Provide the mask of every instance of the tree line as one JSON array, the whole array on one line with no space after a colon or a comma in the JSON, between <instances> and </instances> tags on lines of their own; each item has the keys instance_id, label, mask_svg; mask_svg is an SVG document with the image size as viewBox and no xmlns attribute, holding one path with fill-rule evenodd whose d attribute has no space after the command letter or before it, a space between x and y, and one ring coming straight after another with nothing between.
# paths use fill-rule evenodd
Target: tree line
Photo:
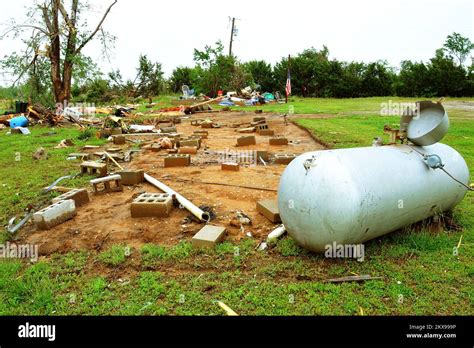
<instances>
[{"instance_id":1,"label":"tree line","mask_svg":"<svg viewBox=\"0 0 474 348\"><path fill-rule=\"evenodd\" d=\"M180 93L183 85L187 85L197 93L215 97L219 90L228 91L238 91L246 86L250 86L263 92L279 92L284 95L289 64L291 73L292 94L305 97L346 98L381 96L426 97L474 97L474 59L468 65L466 61L474 45L469 39L454 33L448 36L443 46L434 52L434 56L426 62L403 61L399 68L392 67L385 61L381 60L369 63L359 62L344 62L330 57L329 50L325 45L322 49L310 48L290 58L284 57L274 65L262 60L242 62L235 56L226 55L221 42L194 51L194 67L176 67L169 78L165 78L161 64L150 60L146 55L139 55L136 71L136 76L132 79L124 79L120 71L116 69L105 76L91 59L81 54L76 54L72 74L71 98L73 102L105 103L112 102L124 102L136 99L148 99L161 94ZM43 57L38 57L34 66L34 71L28 69L23 82L16 87L0 89L0 96L22 97L45 104L55 103L55 92L52 83L50 61ZM23 70L18 57L13 54L0 62L3 66Z\"/></svg>"}]
</instances>

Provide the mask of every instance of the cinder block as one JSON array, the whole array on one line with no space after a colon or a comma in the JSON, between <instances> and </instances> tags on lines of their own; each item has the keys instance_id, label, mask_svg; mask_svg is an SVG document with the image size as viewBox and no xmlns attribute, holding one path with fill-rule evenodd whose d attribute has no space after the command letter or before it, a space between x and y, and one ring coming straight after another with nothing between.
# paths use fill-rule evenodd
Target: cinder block
<instances>
[{"instance_id":1,"label":"cinder block","mask_svg":"<svg viewBox=\"0 0 474 348\"><path fill-rule=\"evenodd\" d=\"M207 139L208 137L209 132L204 130L197 130L199 131L194 131L193 134L200 137L202 139Z\"/></svg>"},{"instance_id":2,"label":"cinder block","mask_svg":"<svg viewBox=\"0 0 474 348\"><path fill-rule=\"evenodd\" d=\"M207 121L201 123L201 128L213 128L213 122L205 122Z\"/></svg>"},{"instance_id":3,"label":"cinder block","mask_svg":"<svg viewBox=\"0 0 474 348\"><path fill-rule=\"evenodd\" d=\"M185 147L180 147L178 151L179 154L197 154L197 148L195 146L191 147L187 146L183 146Z\"/></svg>"},{"instance_id":4,"label":"cinder block","mask_svg":"<svg viewBox=\"0 0 474 348\"><path fill-rule=\"evenodd\" d=\"M80 164L82 174L87 174L96 175L100 177L106 176L107 174L107 165L103 163L99 163L91 161L86 161Z\"/></svg>"},{"instance_id":5,"label":"cinder block","mask_svg":"<svg viewBox=\"0 0 474 348\"><path fill-rule=\"evenodd\" d=\"M168 194L164 193L143 193L134 200L131 204L131 216L135 218L136 217L167 217L171 211L173 207L172 200L172 196Z\"/></svg>"},{"instance_id":6,"label":"cinder block","mask_svg":"<svg viewBox=\"0 0 474 348\"><path fill-rule=\"evenodd\" d=\"M75 203L75 207L79 207L90 202L89 196L87 190L85 189L74 189L65 193L64 193L57 197L52 199L52 204L57 203L64 200L72 199Z\"/></svg>"},{"instance_id":7,"label":"cinder block","mask_svg":"<svg viewBox=\"0 0 474 348\"><path fill-rule=\"evenodd\" d=\"M179 147L195 147L198 149L200 148L201 144L201 139L199 138L190 138L186 139L183 139L179 141Z\"/></svg>"},{"instance_id":8,"label":"cinder block","mask_svg":"<svg viewBox=\"0 0 474 348\"><path fill-rule=\"evenodd\" d=\"M238 163L226 162L228 163L222 163L221 166L221 170L234 171L239 171L240 167Z\"/></svg>"},{"instance_id":9,"label":"cinder block","mask_svg":"<svg viewBox=\"0 0 474 348\"><path fill-rule=\"evenodd\" d=\"M191 158L189 154L171 154L164 158L164 166L167 167L174 167L189 166L191 162Z\"/></svg>"},{"instance_id":10,"label":"cinder block","mask_svg":"<svg viewBox=\"0 0 474 348\"><path fill-rule=\"evenodd\" d=\"M71 153L67 156L70 157L77 157L75 158L85 161L83 160L88 160L92 158L92 154L86 153Z\"/></svg>"},{"instance_id":11,"label":"cinder block","mask_svg":"<svg viewBox=\"0 0 474 348\"><path fill-rule=\"evenodd\" d=\"M266 121L266 117L262 116L258 116L253 118L253 122L257 122Z\"/></svg>"},{"instance_id":12,"label":"cinder block","mask_svg":"<svg viewBox=\"0 0 474 348\"><path fill-rule=\"evenodd\" d=\"M281 221L279 213L278 204L277 200L263 200L257 202L256 208L258 212L274 223L277 223L281 222Z\"/></svg>"},{"instance_id":13,"label":"cinder block","mask_svg":"<svg viewBox=\"0 0 474 348\"><path fill-rule=\"evenodd\" d=\"M192 244L194 248L199 248L206 247L213 248L218 243L222 241L225 236L226 228L221 226L205 225L192 239Z\"/></svg>"},{"instance_id":14,"label":"cinder block","mask_svg":"<svg viewBox=\"0 0 474 348\"><path fill-rule=\"evenodd\" d=\"M164 133L175 133L177 132L177 128L174 126L171 126L167 127L160 127L161 132Z\"/></svg>"},{"instance_id":15,"label":"cinder block","mask_svg":"<svg viewBox=\"0 0 474 348\"><path fill-rule=\"evenodd\" d=\"M122 180L122 182L121 180L122 185L136 185L143 182L144 180L144 170L126 170L116 173L121 176Z\"/></svg>"},{"instance_id":16,"label":"cinder block","mask_svg":"<svg viewBox=\"0 0 474 348\"><path fill-rule=\"evenodd\" d=\"M123 191L123 187L121 182L122 180L121 176L117 174L112 175L105 177L99 178L91 180L90 183L93 187L95 194L107 193L112 192L118 192Z\"/></svg>"},{"instance_id":17,"label":"cinder block","mask_svg":"<svg viewBox=\"0 0 474 348\"><path fill-rule=\"evenodd\" d=\"M259 161L259 157L261 157L264 161L268 162L269 160L269 155L268 151L262 150L257 150L256 152L257 160L257 164Z\"/></svg>"},{"instance_id":18,"label":"cinder block","mask_svg":"<svg viewBox=\"0 0 474 348\"><path fill-rule=\"evenodd\" d=\"M269 128L268 124L264 123L260 124L256 126L257 131L266 130L270 129Z\"/></svg>"},{"instance_id":19,"label":"cinder block","mask_svg":"<svg viewBox=\"0 0 474 348\"><path fill-rule=\"evenodd\" d=\"M277 137L275 138L270 138L269 140L269 144L272 145L288 145L288 139L286 138L281 137Z\"/></svg>"},{"instance_id":20,"label":"cinder block","mask_svg":"<svg viewBox=\"0 0 474 348\"><path fill-rule=\"evenodd\" d=\"M201 124L204 120L200 119L194 119L196 120L191 120L191 125L194 126L200 126Z\"/></svg>"},{"instance_id":21,"label":"cinder block","mask_svg":"<svg viewBox=\"0 0 474 348\"><path fill-rule=\"evenodd\" d=\"M237 146L241 146L256 145L256 140L255 136L251 135L253 136L243 136L238 138L237 141Z\"/></svg>"},{"instance_id":22,"label":"cinder block","mask_svg":"<svg viewBox=\"0 0 474 348\"><path fill-rule=\"evenodd\" d=\"M259 130L259 135L264 136L274 136L275 134L274 130L266 129L261 129L263 130Z\"/></svg>"},{"instance_id":23,"label":"cinder block","mask_svg":"<svg viewBox=\"0 0 474 348\"><path fill-rule=\"evenodd\" d=\"M49 229L58 225L76 216L76 207L73 199L68 199L53 204L33 214L33 219L38 229L45 230Z\"/></svg>"},{"instance_id":24,"label":"cinder block","mask_svg":"<svg viewBox=\"0 0 474 348\"><path fill-rule=\"evenodd\" d=\"M296 155L294 154L276 154L275 157L275 163L278 164L284 164L286 165L296 158Z\"/></svg>"},{"instance_id":25,"label":"cinder block","mask_svg":"<svg viewBox=\"0 0 474 348\"><path fill-rule=\"evenodd\" d=\"M126 143L126 139L124 135L117 135L113 136L113 143L117 145L122 145Z\"/></svg>"}]
</instances>

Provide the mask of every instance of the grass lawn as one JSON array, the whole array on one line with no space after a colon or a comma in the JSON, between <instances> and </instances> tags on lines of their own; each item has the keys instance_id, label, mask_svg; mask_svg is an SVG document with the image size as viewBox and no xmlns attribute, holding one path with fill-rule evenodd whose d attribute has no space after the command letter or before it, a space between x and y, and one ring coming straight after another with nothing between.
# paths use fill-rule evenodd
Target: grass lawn
<instances>
[{"instance_id":1,"label":"grass lawn","mask_svg":"<svg viewBox=\"0 0 474 348\"><path fill-rule=\"evenodd\" d=\"M474 290L474 197L471 192L455 210L456 221L464 227L461 232L396 232L366 243L364 263L353 260L332 260L302 250L287 236L264 252L255 251L255 240L248 239L236 244L225 242L212 251L195 251L187 241L170 247L148 244L139 249L116 245L102 252L82 251L60 254L32 263L22 260L0 260L0 314L7 315L70 315L74 314L107 315L129 314L134 315L224 315L215 300L221 300L241 315L391 315L404 314L427 315L473 315ZM65 160L68 153L77 151L86 141L77 140L79 131L75 129L56 128L53 135L44 135L53 129L33 127L31 136L5 135L6 130L0 131L0 217L4 225L13 214L19 214L29 203L44 203L53 196L39 194L40 190L60 176L77 172L77 163ZM293 100L296 113L306 114L322 113L336 115L325 119L305 119L303 114L296 122L312 131L318 138L336 148L370 145L372 138L381 134L385 123L397 124L397 118L377 116L381 104L389 98L367 98L342 100L326 99ZM464 110L451 110L451 129L444 141L462 154L470 167L474 167L474 120ZM384 279L361 283L328 284L325 279L355 274L370 274ZM31 159L32 152L42 145L50 155L49 160L37 162ZM54 149L55 145L63 138L72 138L76 144L74 148ZM68 186L84 186L89 177L63 182ZM285 112L286 105L257 107L278 112ZM104 270L115 270L121 277L106 276ZM462 244L457 255L452 252L462 236ZM15 152L21 152L21 161L15 161ZM87 145L101 142L92 138ZM4 233L0 235L4 242L8 236Z\"/></svg>"}]
</instances>

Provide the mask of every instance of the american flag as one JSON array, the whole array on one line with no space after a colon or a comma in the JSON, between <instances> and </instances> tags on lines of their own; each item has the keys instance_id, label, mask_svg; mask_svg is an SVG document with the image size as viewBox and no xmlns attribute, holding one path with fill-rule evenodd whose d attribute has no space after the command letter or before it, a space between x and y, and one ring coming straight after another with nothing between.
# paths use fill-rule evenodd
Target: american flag
<instances>
[{"instance_id":1,"label":"american flag","mask_svg":"<svg viewBox=\"0 0 474 348\"><path fill-rule=\"evenodd\" d=\"M290 71L288 68L288 73L286 83L286 96L289 96L291 93L291 76Z\"/></svg>"}]
</instances>

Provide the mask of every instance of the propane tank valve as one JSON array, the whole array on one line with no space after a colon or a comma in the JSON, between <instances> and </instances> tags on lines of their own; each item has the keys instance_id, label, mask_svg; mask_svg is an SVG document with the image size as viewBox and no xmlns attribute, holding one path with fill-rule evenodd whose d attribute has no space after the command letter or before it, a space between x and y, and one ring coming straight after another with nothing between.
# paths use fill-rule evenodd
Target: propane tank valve
<instances>
[{"instance_id":1,"label":"propane tank valve","mask_svg":"<svg viewBox=\"0 0 474 348\"><path fill-rule=\"evenodd\" d=\"M305 168L306 174L306 176L313 165L314 161L316 160L316 156L313 155L310 159L306 159L303 164L304 168Z\"/></svg>"},{"instance_id":2,"label":"propane tank valve","mask_svg":"<svg viewBox=\"0 0 474 348\"><path fill-rule=\"evenodd\" d=\"M423 158L428 167L429 167L433 169L442 169L444 166L440 157L441 156L439 156L435 154L430 154L432 155L424 155Z\"/></svg>"}]
</instances>

